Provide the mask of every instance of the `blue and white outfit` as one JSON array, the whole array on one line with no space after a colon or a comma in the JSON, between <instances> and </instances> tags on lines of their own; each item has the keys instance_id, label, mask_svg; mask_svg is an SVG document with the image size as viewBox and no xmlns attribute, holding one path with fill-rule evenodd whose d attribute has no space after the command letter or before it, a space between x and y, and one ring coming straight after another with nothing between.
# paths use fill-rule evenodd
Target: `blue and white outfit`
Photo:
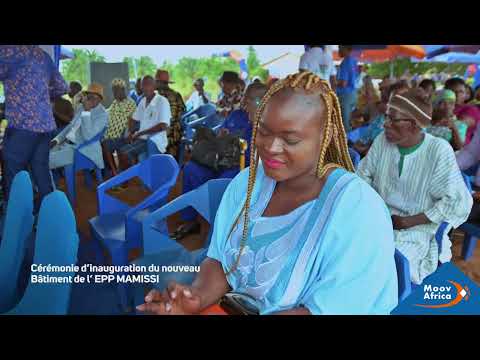
<instances>
[{"instance_id":1,"label":"blue and white outfit","mask_svg":"<svg viewBox=\"0 0 480 360\"><path fill-rule=\"evenodd\" d=\"M397 277L394 259L394 241L392 224L389 213L383 201L375 191L357 176L342 169L332 171L319 197L304 204L286 215L265 218L263 214L272 196L276 182L264 174L263 166L259 164L255 186L253 191L247 243L240 260L238 269L226 277L233 291L246 293L257 299L262 315L304 306L313 314L388 314L396 307L398 300ZM243 226L243 216L229 237L230 231L245 202L249 171L245 169L230 183L223 197L215 219L213 235L207 256L220 262L225 272L231 269L238 255Z\"/></svg>"},{"instance_id":2,"label":"blue and white outfit","mask_svg":"<svg viewBox=\"0 0 480 360\"><path fill-rule=\"evenodd\" d=\"M100 133L103 129L107 127L108 121L108 114L102 104L99 104L89 112L83 111L83 105L80 105L80 109L76 114L74 118L69 125L62 130L54 139L59 144L50 150L49 163L50 170L72 164L74 160L74 150L79 146L91 139ZM104 164L100 140L82 148L78 151L93 161L98 168L103 169Z\"/></svg>"}]
</instances>

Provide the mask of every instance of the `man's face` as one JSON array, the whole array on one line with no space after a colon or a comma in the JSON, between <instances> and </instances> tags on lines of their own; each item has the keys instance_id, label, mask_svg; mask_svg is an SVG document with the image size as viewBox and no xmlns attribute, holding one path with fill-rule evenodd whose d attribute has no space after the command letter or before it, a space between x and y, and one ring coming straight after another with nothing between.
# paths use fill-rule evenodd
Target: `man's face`
<instances>
[{"instance_id":1,"label":"man's face","mask_svg":"<svg viewBox=\"0 0 480 360\"><path fill-rule=\"evenodd\" d=\"M147 79L143 79L142 84L142 90L144 95L148 98L149 98L153 97L155 90L156 85L155 81L149 78L145 78Z\"/></svg>"},{"instance_id":2,"label":"man's face","mask_svg":"<svg viewBox=\"0 0 480 360\"><path fill-rule=\"evenodd\" d=\"M414 124L414 120L409 119L403 114L394 109L389 109L386 116L384 124L385 136L388 142L393 144L402 146L402 144L408 143L412 137L416 135L416 125Z\"/></svg>"},{"instance_id":3,"label":"man's face","mask_svg":"<svg viewBox=\"0 0 480 360\"><path fill-rule=\"evenodd\" d=\"M88 93L84 102L84 107L86 111L88 111L96 107L100 104L102 100L101 97L95 94L89 93L89 95Z\"/></svg>"},{"instance_id":4,"label":"man's face","mask_svg":"<svg viewBox=\"0 0 480 360\"><path fill-rule=\"evenodd\" d=\"M112 92L115 99L116 100L121 101L126 98L125 91L126 90L122 87L118 86L113 86L112 88Z\"/></svg>"},{"instance_id":5,"label":"man's face","mask_svg":"<svg viewBox=\"0 0 480 360\"><path fill-rule=\"evenodd\" d=\"M194 87L196 91L201 92L203 91L204 83L200 81L196 81L194 84Z\"/></svg>"},{"instance_id":6,"label":"man's face","mask_svg":"<svg viewBox=\"0 0 480 360\"><path fill-rule=\"evenodd\" d=\"M138 80L137 81L135 86L137 94L141 94L142 92L142 83L140 79Z\"/></svg>"},{"instance_id":7,"label":"man's face","mask_svg":"<svg viewBox=\"0 0 480 360\"><path fill-rule=\"evenodd\" d=\"M73 99L73 98L80 90L77 86L71 83L69 86L69 89L68 96Z\"/></svg>"},{"instance_id":8,"label":"man's face","mask_svg":"<svg viewBox=\"0 0 480 360\"><path fill-rule=\"evenodd\" d=\"M236 86L237 85L233 82L223 81L220 82L222 90L225 94L231 94L234 90Z\"/></svg>"}]
</instances>

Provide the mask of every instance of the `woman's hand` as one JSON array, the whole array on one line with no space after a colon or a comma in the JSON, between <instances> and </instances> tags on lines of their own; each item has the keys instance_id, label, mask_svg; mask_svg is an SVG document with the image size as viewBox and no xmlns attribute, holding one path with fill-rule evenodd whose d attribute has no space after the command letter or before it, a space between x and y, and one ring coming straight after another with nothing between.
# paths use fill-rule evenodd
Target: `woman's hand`
<instances>
[{"instance_id":1,"label":"woman's hand","mask_svg":"<svg viewBox=\"0 0 480 360\"><path fill-rule=\"evenodd\" d=\"M200 313L201 309L201 303L199 295L196 292L194 288L173 282L168 286L166 290L162 293L157 290L152 290L145 298L145 303L137 307L137 310L152 314L161 315L192 315Z\"/></svg>"}]
</instances>

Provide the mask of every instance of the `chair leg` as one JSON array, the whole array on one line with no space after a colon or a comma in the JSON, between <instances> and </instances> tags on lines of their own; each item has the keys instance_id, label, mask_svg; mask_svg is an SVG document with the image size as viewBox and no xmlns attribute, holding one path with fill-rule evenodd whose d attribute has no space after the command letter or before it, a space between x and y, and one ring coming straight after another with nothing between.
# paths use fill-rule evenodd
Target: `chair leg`
<instances>
[{"instance_id":1,"label":"chair leg","mask_svg":"<svg viewBox=\"0 0 480 360\"><path fill-rule=\"evenodd\" d=\"M76 198L75 173L74 168L73 164L65 166L65 177L67 188L67 194L70 201L72 205L72 208L75 204Z\"/></svg>"},{"instance_id":2,"label":"chair leg","mask_svg":"<svg viewBox=\"0 0 480 360\"><path fill-rule=\"evenodd\" d=\"M477 243L478 238L475 237L469 234L465 234L465 237L462 249L462 255L464 260L466 261L472 256Z\"/></svg>"}]
</instances>

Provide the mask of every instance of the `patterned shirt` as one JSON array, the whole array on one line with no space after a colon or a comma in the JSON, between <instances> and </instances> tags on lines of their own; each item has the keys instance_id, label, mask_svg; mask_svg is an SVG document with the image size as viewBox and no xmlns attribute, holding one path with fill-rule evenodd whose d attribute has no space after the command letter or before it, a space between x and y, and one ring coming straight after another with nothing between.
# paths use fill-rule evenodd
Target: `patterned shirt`
<instances>
[{"instance_id":1,"label":"patterned shirt","mask_svg":"<svg viewBox=\"0 0 480 360\"><path fill-rule=\"evenodd\" d=\"M135 101L128 97L121 101L114 100L108 110L109 114L109 119L108 128L104 139L115 139L122 138L125 131L128 125L128 119L132 116L136 109Z\"/></svg>"},{"instance_id":2,"label":"patterned shirt","mask_svg":"<svg viewBox=\"0 0 480 360\"><path fill-rule=\"evenodd\" d=\"M224 94L222 98L217 102L217 112L221 113L225 111L227 112L226 116L228 116L232 111L240 109L241 102L242 98L242 94L238 89L234 89L231 94Z\"/></svg>"},{"instance_id":3,"label":"patterned shirt","mask_svg":"<svg viewBox=\"0 0 480 360\"><path fill-rule=\"evenodd\" d=\"M158 90L158 93L166 98L170 104L171 114L170 126L169 126L167 134L169 145L169 152L175 155L177 151L176 148L181 139L182 135L182 131L180 122L180 118L182 114L186 111L186 107L183 100L181 94L177 92L172 89L168 88L169 89L162 89Z\"/></svg>"},{"instance_id":4,"label":"patterned shirt","mask_svg":"<svg viewBox=\"0 0 480 360\"><path fill-rule=\"evenodd\" d=\"M41 133L50 132L56 129L52 108L51 100L61 96L68 91L68 87L49 55L37 46L27 45L0 45L0 79L4 84L6 109L5 110L6 116L9 120L9 127Z\"/></svg>"}]
</instances>

